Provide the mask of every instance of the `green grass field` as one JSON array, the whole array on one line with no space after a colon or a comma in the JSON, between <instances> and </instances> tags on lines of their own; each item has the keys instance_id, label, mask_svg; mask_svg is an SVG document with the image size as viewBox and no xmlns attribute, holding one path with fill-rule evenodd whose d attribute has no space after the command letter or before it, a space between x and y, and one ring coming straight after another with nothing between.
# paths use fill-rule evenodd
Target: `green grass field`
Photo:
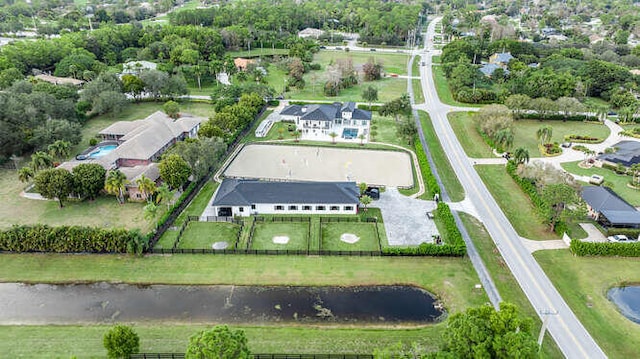
<instances>
[{"instance_id":1,"label":"green grass field","mask_svg":"<svg viewBox=\"0 0 640 359\"><path fill-rule=\"evenodd\" d=\"M451 125L467 156L474 158L488 158L495 157L490 147L479 134L474 123L473 116L473 112L453 112L448 114L448 118Z\"/></svg>"},{"instance_id":2,"label":"green grass field","mask_svg":"<svg viewBox=\"0 0 640 359\"><path fill-rule=\"evenodd\" d=\"M307 250L309 238L309 222L273 222L267 221L265 222L256 222L250 249L261 250ZM289 242L285 244L277 244L272 240L277 236L284 236L289 237Z\"/></svg>"},{"instance_id":3,"label":"green grass field","mask_svg":"<svg viewBox=\"0 0 640 359\"><path fill-rule=\"evenodd\" d=\"M464 199L465 195L464 189L458 179L446 155L443 150L439 140L436 134L429 116L425 111L418 111L420 118L422 128L432 157L437 167L438 172L447 191L452 201L460 201Z\"/></svg>"},{"instance_id":4,"label":"green grass field","mask_svg":"<svg viewBox=\"0 0 640 359\"><path fill-rule=\"evenodd\" d=\"M379 251L378 237L376 234L376 223L360 223L352 222L328 223L326 222L321 224L322 236L322 250L352 251ZM360 239L352 244L341 241L341 236L346 233L350 234L354 234Z\"/></svg>"},{"instance_id":5,"label":"green grass field","mask_svg":"<svg viewBox=\"0 0 640 359\"><path fill-rule=\"evenodd\" d=\"M227 241L229 248L232 248L237 239L238 234L240 230L240 226L232 223L206 222L197 222L193 221L188 224L178 245L178 248L189 249L211 249L214 242Z\"/></svg>"},{"instance_id":6,"label":"green grass field","mask_svg":"<svg viewBox=\"0 0 640 359\"><path fill-rule=\"evenodd\" d=\"M369 82L362 82L350 88L341 90L338 96L332 97L325 96L323 92L323 87L326 80L324 69L319 72L314 72L303 75L306 82L305 88L301 90L292 88L285 95L286 98L292 100L306 100L325 101L334 102L332 101L344 102L348 101L363 102L362 93L367 86L373 86L378 88L378 103L386 102L399 97L403 93L407 92L407 79L387 77L380 80ZM273 86L277 89L281 88L282 84Z\"/></svg>"},{"instance_id":7,"label":"green grass field","mask_svg":"<svg viewBox=\"0 0 640 359\"><path fill-rule=\"evenodd\" d=\"M507 173L504 165L477 165L475 167L478 173L496 201L503 211L519 235L532 240L539 240L560 239L555 233L549 231L547 226L542 223L529 199Z\"/></svg>"},{"instance_id":8,"label":"green grass field","mask_svg":"<svg viewBox=\"0 0 640 359\"><path fill-rule=\"evenodd\" d=\"M417 104L425 103L423 102L425 101L420 80L415 80L415 78L412 82L413 89L414 95L414 102Z\"/></svg>"},{"instance_id":9,"label":"green grass field","mask_svg":"<svg viewBox=\"0 0 640 359\"><path fill-rule=\"evenodd\" d=\"M355 68L357 68L366 63L371 57L377 63L381 63L386 74L390 74L407 75L407 65L409 57L404 53L352 52L330 51L320 51L314 55L313 62L318 63L322 66L323 72L329 64L339 59L351 59Z\"/></svg>"},{"instance_id":10,"label":"green grass field","mask_svg":"<svg viewBox=\"0 0 640 359\"><path fill-rule=\"evenodd\" d=\"M586 176L590 176L593 174L597 174L603 176L605 180L605 184L611 188L621 197L634 206L640 206L640 191L627 186L631 179L631 176L617 174L613 171L603 168L593 167L589 169L585 169L578 166L579 161L576 162L562 163L562 167L567 171L574 174Z\"/></svg>"},{"instance_id":11,"label":"green grass field","mask_svg":"<svg viewBox=\"0 0 640 359\"><path fill-rule=\"evenodd\" d=\"M596 137L604 140L608 136L610 132L609 128L604 125L574 121L548 121L526 120L517 120L515 123L515 130L514 147L523 147L527 149L531 157L538 157L542 156L538 146L539 142L536 137L536 133L539 128L543 126L551 126L553 130L553 136L551 141L560 143L564 142L564 136L572 134Z\"/></svg>"},{"instance_id":12,"label":"green grass field","mask_svg":"<svg viewBox=\"0 0 640 359\"><path fill-rule=\"evenodd\" d=\"M616 285L640 283L640 258L586 257L578 257L573 255L567 250L537 251L534 256L578 318L610 358L628 358L637 357L640 344L640 325L632 322L621 315L614 304L609 301L606 296L608 289Z\"/></svg>"}]
</instances>

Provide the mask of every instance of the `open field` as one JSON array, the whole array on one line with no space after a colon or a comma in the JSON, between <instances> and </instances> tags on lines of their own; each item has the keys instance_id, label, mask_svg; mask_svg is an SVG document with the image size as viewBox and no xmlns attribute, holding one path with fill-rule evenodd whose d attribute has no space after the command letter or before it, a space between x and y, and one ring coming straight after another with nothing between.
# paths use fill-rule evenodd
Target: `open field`
<instances>
[{"instance_id":1,"label":"open field","mask_svg":"<svg viewBox=\"0 0 640 359\"><path fill-rule=\"evenodd\" d=\"M336 222L328 223L326 222L321 224L322 236L322 250L352 251L377 251L380 249L377 235L376 234L376 223L370 223ZM341 240L341 236L346 233L354 234L360 239L354 243L346 243Z\"/></svg>"},{"instance_id":2,"label":"open field","mask_svg":"<svg viewBox=\"0 0 640 359\"><path fill-rule=\"evenodd\" d=\"M422 129L432 157L436 164L439 175L452 201L460 201L464 199L465 195L464 189L458 179L442 147L433 127L429 114L423 111L418 111L420 118Z\"/></svg>"},{"instance_id":3,"label":"open field","mask_svg":"<svg viewBox=\"0 0 640 359\"><path fill-rule=\"evenodd\" d=\"M318 63L322 66L322 71L326 70L328 65L335 62L340 59L351 59L355 68L358 69L371 58L377 63L381 63L385 73L390 74L407 75L407 64L409 57L405 53L371 52L360 52L322 51L317 52L314 56L313 62Z\"/></svg>"},{"instance_id":4,"label":"open field","mask_svg":"<svg viewBox=\"0 0 640 359\"><path fill-rule=\"evenodd\" d=\"M309 222L268 222L256 222L250 249L261 250L307 250L309 238ZM284 244L274 243L274 237L282 237L285 236L289 238L288 243Z\"/></svg>"},{"instance_id":5,"label":"open field","mask_svg":"<svg viewBox=\"0 0 640 359\"><path fill-rule=\"evenodd\" d=\"M628 187L627 184L631 180L631 176L617 174L613 171L603 168L593 167L589 169L585 169L578 166L579 161L576 162L562 163L562 168L571 173L579 175L588 176L595 174L603 176L605 180L605 184L611 188L621 197L634 206L640 206L640 191Z\"/></svg>"},{"instance_id":6,"label":"open field","mask_svg":"<svg viewBox=\"0 0 640 359\"><path fill-rule=\"evenodd\" d=\"M143 211L144 203L128 202L122 205L118 204L115 196L109 195L99 196L95 201L65 202L65 207L60 209L57 201L48 201L28 199L24 198L19 195L26 185L18 180L17 172L13 170L0 170L0 216L0 228L4 228L19 224L34 224L38 223L52 225L71 225L94 226L105 228L125 228L132 229L136 228L146 232L151 229L151 222L143 219ZM161 207L158 214L162 215L165 207Z\"/></svg>"},{"instance_id":7,"label":"open field","mask_svg":"<svg viewBox=\"0 0 640 359\"><path fill-rule=\"evenodd\" d=\"M614 304L609 301L606 296L608 289L616 285L640 283L640 258L588 257L578 257L573 255L567 250L537 251L534 256L565 300L586 328L610 358L628 358L637 357L640 344L640 325L634 323L622 316L617 310Z\"/></svg>"},{"instance_id":8,"label":"open field","mask_svg":"<svg viewBox=\"0 0 640 359\"><path fill-rule=\"evenodd\" d=\"M245 146L225 171L225 177L236 177L304 180L311 181L343 181L347 180L378 185L411 187L413 183L412 168L410 157L407 153L396 151L383 151L305 146L259 145L254 144Z\"/></svg>"},{"instance_id":9,"label":"open field","mask_svg":"<svg viewBox=\"0 0 640 359\"><path fill-rule=\"evenodd\" d=\"M340 102L352 101L363 102L362 95L365 88L372 86L378 88L378 102L380 103L389 101L399 97L403 93L407 93L407 79L388 77L375 81L367 82L362 81L350 88L340 90L339 96L328 97L324 95L323 90L324 83L326 82L327 76L323 69L318 71L313 71L304 75L304 80L307 82L305 88L301 90L293 88L285 94L285 98L293 100L341 101ZM283 83L272 85L277 90L283 87Z\"/></svg>"},{"instance_id":10,"label":"open field","mask_svg":"<svg viewBox=\"0 0 640 359\"><path fill-rule=\"evenodd\" d=\"M211 249L214 243L219 242L226 241L230 247L227 248L232 248L237 239L238 234L240 229L239 225L231 223L205 222L199 222L191 221L187 226L183 234L179 243L178 248L191 249Z\"/></svg>"},{"instance_id":11,"label":"open field","mask_svg":"<svg viewBox=\"0 0 640 359\"><path fill-rule=\"evenodd\" d=\"M473 117L473 112L453 112L448 114L448 119L467 156L474 158L488 158L495 157L491 148L486 143L476 128Z\"/></svg>"},{"instance_id":12,"label":"open field","mask_svg":"<svg viewBox=\"0 0 640 359\"><path fill-rule=\"evenodd\" d=\"M534 328L534 333L538 333L542 323L534 309L528 300L507 266L486 229L483 224L474 217L465 213L459 213L460 217L494 282L503 301L515 304L520 308L521 312L533 318L535 323ZM553 340L547 332L543 342L541 354L541 358L564 358Z\"/></svg>"},{"instance_id":13,"label":"open field","mask_svg":"<svg viewBox=\"0 0 640 359\"><path fill-rule=\"evenodd\" d=\"M475 168L490 192L509 220L519 235L532 240L539 240L560 239L555 233L549 231L547 226L543 224L537 214L533 205L528 198L508 174L504 165L477 165Z\"/></svg>"},{"instance_id":14,"label":"open field","mask_svg":"<svg viewBox=\"0 0 640 359\"><path fill-rule=\"evenodd\" d=\"M537 157L542 156L538 146L539 142L536 137L536 133L539 128L543 126L551 126L553 130L553 136L551 142L556 142L560 143L564 142L564 136L572 134L595 137L599 138L603 140L607 138L610 132L609 128L602 124L598 124L575 121L548 121L526 120L517 120L515 123L515 129L514 148L519 147L523 147L527 149L531 157Z\"/></svg>"}]
</instances>

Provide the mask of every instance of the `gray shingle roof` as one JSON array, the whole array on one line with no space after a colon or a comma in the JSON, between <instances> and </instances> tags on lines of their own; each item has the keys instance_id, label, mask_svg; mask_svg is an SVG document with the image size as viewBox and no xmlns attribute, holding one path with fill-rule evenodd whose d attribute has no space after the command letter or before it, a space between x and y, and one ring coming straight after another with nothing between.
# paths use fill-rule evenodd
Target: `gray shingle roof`
<instances>
[{"instance_id":1,"label":"gray shingle roof","mask_svg":"<svg viewBox=\"0 0 640 359\"><path fill-rule=\"evenodd\" d=\"M502 53L497 53L495 54L494 63L509 63L510 60L514 58L510 53L511 52L504 52Z\"/></svg>"},{"instance_id":2,"label":"gray shingle roof","mask_svg":"<svg viewBox=\"0 0 640 359\"><path fill-rule=\"evenodd\" d=\"M494 71L498 69L502 69L502 67L498 65L493 63L489 63L482 66L479 70L486 76L491 76L494 72ZM506 68L502 70L507 74L509 73L509 72Z\"/></svg>"},{"instance_id":3,"label":"gray shingle roof","mask_svg":"<svg viewBox=\"0 0 640 359\"><path fill-rule=\"evenodd\" d=\"M634 141L622 141L612 146L617 148L617 151L615 153L599 155L598 157L599 159L615 163L619 163L624 165L628 167L634 164L640 163L640 142Z\"/></svg>"},{"instance_id":4,"label":"gray shingle roof","mask_svg":"<svg viewBox=\"0 0 640 359\"><path fill-rule=\"evenodd\" d=\"M610 223L615 226L622 226L637 227L640 223L640 212L636 211L633 212L629 211L620 211L608 210L604 210L600 213L605 216Z\"/></svg>"},{"instance_id":5,"label":"gray shingle roof","mask_svg":"<svg viewBox=\"0 0 640 359\"><path fill-rule=\"evenodd\" d=\"M365 120L371 120L371 112L363 110L357 109L354 102L348 102L343 105L338 102L332 104L299 105L291 105L284 108L280 113L282 115L300 117L301 120L324 121L333 121L333 120L342 118L342 112L352 112L352 119Z\"/></svg>"},{"instance_id":6,"label":"gray shingle roof","mask_svg":"<svg viewBox=\"0 0 640 359\"><path fill-rule=\"evenodd\" d=\"M581 195L585 202L596 211L600 212L607 211L617 211L638 212L635 208L620 197L608 187L594 186L586 186L582 188L582 193Z\"/></svg>"},{"instance_id":7,"label":"gray shingle roof","mask_svg":"<svg viewBox=\"0 0 640 359\"><path fill-rule=\"evenodd\" d=\"M247 206L253 204L300 204L304 203L313 204L359 204L359 190L355 182L275 182L251 180L225 179L220 186L212 203L215 206Z\"/></svg>"}]
</instances>

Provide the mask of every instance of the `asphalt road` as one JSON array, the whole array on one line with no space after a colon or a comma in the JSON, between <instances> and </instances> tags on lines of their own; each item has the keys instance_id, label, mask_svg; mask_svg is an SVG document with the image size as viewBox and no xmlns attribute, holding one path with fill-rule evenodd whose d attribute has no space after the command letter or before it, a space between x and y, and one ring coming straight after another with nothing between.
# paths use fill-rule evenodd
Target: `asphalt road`
<instances>
[{"instance_id":1,"label":"asphalt road","mask_svg":"<svg viewBox=\"0 0 640 359\"><path fill-rule=\"evenodd\" d=\"M425 97L425 105L416 107L426 110L431 117L436 132L454 170L465 190L467 197L475 206L483 222L508 266L529 300L542 319L548 323L548 330L562 352L568 358L606 358L605 354L586 330L560 295L539 265L518 238L517 233L493 198L473 167L456 137L447 119L447 112L457 109L440 102L435 87L431 69L432 55L437 54L433 47L432 40L435 34L435 26L441 19L437 19L430 22L426 35L425 46L422 56L425 66L420 66L422 87Z\"/></svg>"}]
</instances>

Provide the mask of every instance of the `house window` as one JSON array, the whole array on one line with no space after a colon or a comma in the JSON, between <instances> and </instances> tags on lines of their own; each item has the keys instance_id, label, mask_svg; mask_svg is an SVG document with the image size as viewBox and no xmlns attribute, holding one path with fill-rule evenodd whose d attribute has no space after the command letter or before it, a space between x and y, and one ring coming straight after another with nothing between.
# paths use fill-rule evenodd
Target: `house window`
<instances>
[{"instance_id":1,"label":"house window","mask_svg":"<svg viewBox=\"0 0 640 359\"><path fill-rule=\"evenodd\" d=\"M280 211L284 210L284 206L280 205L276 205L275 207L274 205L274 210L279 211Z\"/></svg>"},{"instance_id":2,"label":"house window","mask_svg":"<svg viewBox=\"0 0 640 359\"><path fill-rule=\"evenodd\" d=\"M252 204L251 207L252 210L255 210L256 209L256 205L254 204Z\"/></svg>"},{"instance_id":3,"label":"house window","mask_svg":"<svg viewBox=\"0 0 640 359\"><path fill-rule=\"evenodd\" d=\"M325 206L316 206L316 210L319 211L323 211L325 210Z\"/></svg>"},{"instance_id":4,"label":"house window","mask_svg":"<svg viewBox=\"0 0 640 359\"><path fill-rule=\"evenodd\" d=\"M310 211L312 208L311 206L307 205L306 205L302 207L302 210L306 211Z\"/></svg>"},{"instance_id":5,"label":"house window","mask_svg":"<svg viewBox=\"0 0 640 359\"><path fill-rule=\"evenodd\" d=\"M353 210L353 206L344 206L344 211L351 211Z\"/></svg>"},{"instance_id":6,"label":"house window","mask_svg":"<svg viewBox=\"0 0 640 359\"><path fill-rule=\"evenodd\" d=\"M287 208L290 210L296 211L298 208L296 205L291 205Z\"/></svg>"},{"instance_id":7,"label":"house window","mask_svg":"<svg viewBox=\"0 0 640 359\"><path fill-rule=\"evenodd\" d=\"M244 207L239 207L239 212L244 212Z\"/></svg>"},{"instance_id":8,"label":"house window","mask_svg":"<svg viewBox=\"0 0 640 359\"><path fill-rule=\"evenodd\" d=\"M339 209L339 206L330 206L330 210L333 211L339 211L340 207Z\"/></svg>"}]
</instances>

